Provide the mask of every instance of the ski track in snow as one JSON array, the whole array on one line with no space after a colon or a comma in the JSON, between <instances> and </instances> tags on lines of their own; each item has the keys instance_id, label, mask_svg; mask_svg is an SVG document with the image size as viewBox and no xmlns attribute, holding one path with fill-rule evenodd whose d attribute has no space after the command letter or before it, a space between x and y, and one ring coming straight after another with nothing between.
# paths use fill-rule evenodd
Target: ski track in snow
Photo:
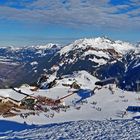
<instances>
[{"instance_id":1,"label":"ski track in snow","mask_svg":"<svg viewBox=\"0 0 140 140\"><path fill-rule=\"evenodd\" d=\"M20 139L33 140L37 139L42 140L46 139L53 140L65 140L63 139L70 140L101 140L105 139L112 140L117 140L124 139L122 140L136 139L140 139L140 123L135 120L115 120L109 121L111 120L99 121L92 121L88 120L90 121L80 121L68 122L56 124L52 124L41 126L33 126L32 128L28 129L25 128L24 130L18 131L19 130L15 131L9 130L2 133L1 131L0 135L0 139L5 139L3 140L12 139ZM27 124L22 124L25 125Z\"/></svg>"}]
</instances>

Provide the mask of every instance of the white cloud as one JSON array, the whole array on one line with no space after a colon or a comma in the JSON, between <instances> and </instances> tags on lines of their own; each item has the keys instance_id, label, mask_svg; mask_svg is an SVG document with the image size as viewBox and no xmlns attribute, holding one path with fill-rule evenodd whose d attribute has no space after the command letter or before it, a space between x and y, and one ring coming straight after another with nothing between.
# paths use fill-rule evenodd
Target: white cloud
<instances>
[{"instance_id":1,"label":"white cloud","mask_svg":"<svg viewBox=\"0 0 140 140\"><path fill-rule=\"evenodd\" d=\"M140 9L134 9L125 13L115 14L121 10L125 9L130 8L131 5L126 5L128 4L114 6L108 3L110 1L108 0L99 0L101 1L93 0L60 0L62 1L54 0L37 0L29 4L27 0L23 2L25 3L19 3L24 5L24 9L20 9L13 7L8 6L12 5L12 1L11 1L4 6L0 6L0 19L14 20L23 22L31 24L33 23L52 24L52 23L57 24L66 25L72 27L77 28L85 26L91 27L102 28L100 27L120 29L125 28L140 28L140 21L139 23L140 18L138 15L140 11L139 12ZM130 4L138 4L139 0L133 0ZM130 15L136 16L134 17L130 17Z\"/></svg>"}]
</instances>

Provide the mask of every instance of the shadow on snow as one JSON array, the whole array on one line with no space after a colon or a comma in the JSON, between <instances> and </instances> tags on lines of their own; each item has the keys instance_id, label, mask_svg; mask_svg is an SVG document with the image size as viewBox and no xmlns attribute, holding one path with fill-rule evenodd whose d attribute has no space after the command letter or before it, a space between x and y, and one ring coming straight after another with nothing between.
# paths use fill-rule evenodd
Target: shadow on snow
<instances>
[{"instance_id":1,"label":"shadow on snow","mask_svg":"<svg viewBox=\"0 0 140 140\"><path fill-rule=\"evenodd\" d=\"M78 101L75 102L77 103L81 102L81 101L86 99L92 96L93 94L91 90L88 90L80 89L77 94L77 95L81 97Z\"/></svg>"},{"instance_id":2,"label":"shadow on snow","mask_svg":"<svg viewBox=\"0 0 140 140\"><path fill-rule=\"evenodd\" d=\"M27 129L31 129L35 127L37 125L29 125L25 123L21 124L23 123L11 122L13 121L0 120L0 124L1 128L0 126L0 132L13 131L19 131Z\"/></svg>"}]
</instances>

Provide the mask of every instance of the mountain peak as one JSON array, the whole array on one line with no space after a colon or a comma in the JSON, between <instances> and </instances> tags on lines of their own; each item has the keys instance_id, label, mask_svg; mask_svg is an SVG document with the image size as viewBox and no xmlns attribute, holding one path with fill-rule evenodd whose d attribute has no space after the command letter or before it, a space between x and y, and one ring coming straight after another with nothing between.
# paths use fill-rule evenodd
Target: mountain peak
<instances>
[{"instance_id":1,"label":"mountain peak","mask_svg":"<svg viewBox=\"0 0 140 140\"><path fill-rule=\"evenodd\" d=\"M134 50L136 48L133 45L127 42L119 41L120 40L114 41L105 36L102 37L92 38L88 38L80 39L75 41L71 44L61 49L60 53L61 55L67 53L68 53L72 50L79 49L85 49L90 46L90 47L98 49L113 49L117 52L123 54L124 54L130 50Z\"/></svg>"},{"instance_id":2,"label":"mountain peak","mask_svg":"<svg viewBox=\"0 0 140 140\"><path fill-rule=\"evenodd\" d=\"M40 49L52 49L53 48L54 49L59 47L61 45L57 44L49 43L45 45L40 45L34 46L35 48Z\"/></svg>"}]
</instances>

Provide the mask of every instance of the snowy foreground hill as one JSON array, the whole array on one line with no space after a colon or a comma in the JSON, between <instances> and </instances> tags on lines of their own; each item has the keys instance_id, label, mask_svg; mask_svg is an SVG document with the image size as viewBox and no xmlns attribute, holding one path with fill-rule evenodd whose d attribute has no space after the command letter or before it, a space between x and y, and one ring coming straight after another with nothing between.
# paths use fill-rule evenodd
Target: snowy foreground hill
<instances>
[{"instance_id":1,"label":"snowy foreground hill","mask_svg":"<svg viewBox=\"0 0 140 140\"><path fill-rule=\"evenodd\" d=\"M64 139L86 139L90 140L95 139L132 139L140 139L139 128L139 120L140 112L132 112L126 111L128 106L139 106L140 102L140 94L133 92L124 91L116 87L116 85L114 84L104 86L93 91L95 88L95 82L99 80L93 76L85 71L80 71L72 74L63 76L63 78L57 80L57 82L55 86L49 89L39 89L36 91L31 91L29 86L23 86L19 88L23 92L36 97L39 95L44 96L55 99L63 97L73 92L76 93L64 99L65 106L70 106L66 110L62 109L58 110L51 110L46 112L39 110L34 111L36 115L32 114L26 117L21 117L21 114L25 114L31 112L30 110L21 110L21 112L18 112L16 116L12 117L5 118L1 117L1 121L0 122L1 126L0 131L0 139L55 139L59 140ZM14 91L11 89L1 89L0 91L1 95L4 94L11 96ZM80 89L75 89L63 85L68 85L76 81L80 85ZM48 81L54 79L55 75L50 77ZM42 85L48 84L45 81Z\"/></svg>"},{"instance_id":2,"label":"snowy foreground hill","mask_svg":"<svg viewBox=\"0 0 140 140\"><path fill-rule=\"evenodd\" d=\"M0 134L0 139L5 139L16 140L20 139L33 140L38 139L45 140L65 140L63 139L70 140L101 140L105 139L118 140L122 139L125 140L136 139L140 139L140 135L139 131L140 127L140 123L134 120L118 120L110 121L106 120L102 121L95 121L89 120L91 121L78 121L68 122L56 124L52 124L40 126L35 126L31 125L31 126L24 124L20 124L12 122L2 122L3 125L0 127L7 125L15 126L17 128L13 130L7 129L10 131L2 131Z\"/></svg>"}]
</instances>

